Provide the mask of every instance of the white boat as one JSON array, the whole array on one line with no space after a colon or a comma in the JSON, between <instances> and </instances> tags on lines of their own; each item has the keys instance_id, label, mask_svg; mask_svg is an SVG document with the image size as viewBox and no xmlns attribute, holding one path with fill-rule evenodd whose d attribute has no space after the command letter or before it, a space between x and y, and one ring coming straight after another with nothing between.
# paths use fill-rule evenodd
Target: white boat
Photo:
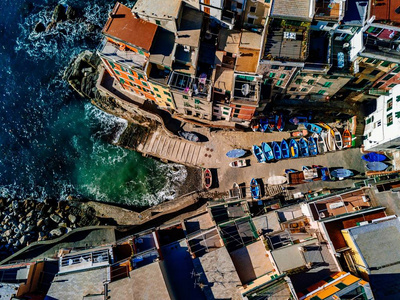
<instances>
[{"instance_id":1,"label":"white boat","mask_svg":"<svg viewBox=\"0 0 400 300\"><path fill-rule=\"evenodd\" d=\"M237 168L246 167L247 165L247 161L243 159L239 160L233 161L230 163L229 162L229 166L233 168Z\"/></svg>"},{"instance_id":2,"label":"white boat","mask_svg":"<svg viewBox=\"0 0 400 300\"><path fill-rule=\"evenodd\" d=\"M325 141L328 151L334 151L336 150L335 139L332 133L324 131L322 134L321 134Z\"/></svg>"},{"instance_id":3,"label":"white boat","mask_svg":"<svg viewBox=\"0 0 400 300\"><path fill-rule=\"evenodd\" d=\"M335 128L333 128L335 140L335 144L338 150L342 150L343 146L343 142L342 137L339 131Z\"/></svg>"},{"instance_id":4,"label":"white boat","mask_svg":"<svg viewBox=\"0 0 400 300\"><path fill-rule=\"evenodd\" d=\"M312 137L316 140L317 144L318 152L319 154L323 154L327 152L328 152L327 146L325 141L321 134L314 133Z\"/></svg>"},{"instance_id":5,"label":"white boat","mask_svg":"<svg viewBox=\"0 0 400 300\"><path fill-rule=\"evenodd\" d=\"M267 183L270 185L277 185L284 184L287 180L288 179L284 176L273 176L268 178Z\"/></svg>"}]
</instances>

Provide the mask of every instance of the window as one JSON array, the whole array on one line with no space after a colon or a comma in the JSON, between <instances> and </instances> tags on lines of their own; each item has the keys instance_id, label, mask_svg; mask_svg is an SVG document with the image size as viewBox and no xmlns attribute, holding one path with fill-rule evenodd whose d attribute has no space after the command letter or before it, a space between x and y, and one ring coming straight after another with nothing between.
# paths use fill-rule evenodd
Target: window
<instances>
[{"instance_id":1,"label":"window","mask_svg":"<svg viewBox=\"0 0 400 300\"><path fill-rule=\"evenodd\" d=\"M389 74L382 79L382 80L386 81L392 78L393 77L395 76L393 74Z\"/></svg>"},{"instance_id":2,"label":"window","mask_svg":"<svg viewBox=\"0 0 400 300\"><path fill-rule=\"evenodd\" d=\"M271 69L275 69L275 70L280 68L281 67L277 65L273 65L272 64Z\"/></svg>"},{"instance_id":3,"label":"window","mask_svg":"<svg viewBox=\"0 0 400 300\"><path fill-rule=\"evenodd\" d=\"M194 99L195 104L200 104L200 100L198 99Z\"/></svg>"},{"instance_id":4,"label":"window","mask_svg":"<svg viewBox=\"0 0 400 300\"><path fill-rule=\"evenodd\" d=\"M385 61L381 63L380 66L384 67L388 67L390 64L390 62L387 62Z\"/></svg>"},{"instance_id":5,"label":"window","mask_svg":"<svg viewBox=\"0 0 400 300\"><path fill-rule=\"evenodd\" d=\"M292 87L291 89L290 87L290 91L296 91L297 88L296 87Z\"/></svg>"},{"instance_id":6,"label":"window","mask_svg":"<svg viewBox=\"0 0 400 300\"><path fill-rule=\"evenodd\" d=\"M391 88L395 87L397 84L393 83L394 84L391 84L387 87Z\"/></svg>"},{"instance_id":7,"label":"window","mask_svg":"<svg viewBox=\"0 0 400 300\"><path fill-rule=\"evenodd\" d=\"M153 89L157 92L159 92L159 89L157 87L153 87ZM184 95L184 97L185 97L185 96Z\"/></svg>"},{"instance_id":8,"label":"window","mask_svg":"<svg viewBox=\"0 0 400 300\"><path fill-rule=\"evenodd\" d=\"M387 101L387 111L390 111L392 109L393 105L393 99L392 98L388 100Z\"/></svg>"},{"instance_id":9,"label":"window","mask_svg":"<svg viewBox=\"0 0 400 300\"><path fill-rule=\"evenodd\" d=\"M395 112L395 116L396 118L400 118L400 112Z\"/></svg>"},{"instance_id":10,"label":"window","mask_svg":"<svg viewBox=\"0 0 400 300\"><path fill-rule=\"evenodd\" d=\"M237 9L240 9L240 11L243 7L242 3L236 3Z\"/></svg>"},{"instance_id":11,"label":"window","mask_svg":"<svg viewBox=\"0 0 400 300\"><path fill-rule=\"evenodd\" d=\"M378 75L380 72L380 70L374 70L370 73L369 74L369 75L374 76Z\"/></svg>"},{"instance_id":12,"label":"window","mask_svg":"<svg viewBox=\"0 0 400 300\"><path fill-rule=\"evenodd\" d=\"M159 20L155 20L156 24L157 25L161 25L161 22Z\"/></svg>"},{"instance_id":13,"label":"window","mask_svg":"<svg viewBox=\"0 0 400 300\"><path fill-rule=\"evenodd\" d=\"M380 81L382 82L379 82L373 87L377 89L381 87L384 83L385 82Z\"/></svg>"},{"instance_id":14,"label":"window","mask_svg":"<svg viewBox=\"0 0 400 300\"><path fill-rule=\"evenodd\" d=\"M222 112L223 115L229 115L229 112L224 112L226 111Z\"/></svg>"},{"instance_id":15,"label":"window","mask_svg":"<svg viewBox=\"0 0 400 300\"><path fill-rule=\"evenodd\" d=\"M313 74L313 78L317 78L321 75L316 74Z\"/></svg>"},{"instance_id":16,"label":"window","mask_svg":"<svg viewBox=\"0 0 400 300\"><path fill-rule=\"evenodd\" d=\"M117 75L121 75L121 74L118 70L114 70Z\"/></svg>"},{"instance_id":17,"label":"window","mask_svg":"<svg viewBox=\"0 0 400 300\"><path fill-rule=\"evenodd\" d=\"M255 11L256 13L256 7L250 7L250 12L254 13Z\"/></svg>"},{"instance_id":18,"label":"window","mask_svg":"<svg viewBox=\"0 0 400 300\"><path fill-rule=\"evenodd\" d=\"M119 78L119 80L121 84L125 84L125 80L123 78Z\"/></svg>"},{"instance_id":19,"label":"window","mask_svg":"<svg viewBox=\"0 0 400 300\"><path fill-rule=\"evenodd\" d=\"M128 75L128 78L132 81L134 81L134 78L132 76Z\"/></svg>"},{"instance_id":20,"label":"window","mask_svg":"<svg viewBox=\"0 0 400 300\"><path fill-rule=\"evenodd\" d=\"M235 114L239 114L240 113L240 109L235 109L234 112Z\"/></svg>"},{"instance_id":21,"label":"window","mask_svg":"<svg viewBox=\"0 0 400 300\"><path fill-rule=\"evenodd\" d=\"M308 80L307 84L312 85L314 84L315 80Z\"/></svg>"},{"instance_id":22,"label":"window","mask_svg":"<svg viewBox=\"0 0 400 300\"><path fill-rule=\"evenodd\" d=\"M304 77L308 74L304 73L300 73L301 78L302 77Z\"/></svg>"},{"instance_id":23,"label":"window","mask_svg":"<svg viewBox=\"0 0 400 300\"><path fill-rule=\"evenodd\" d=\"M293 67L289 66L285 66L284 69L285 70L292 70Z\"/></svg>"},{"instance_id":24,"label":"window","mask_svg":"<svg viewBox=\"0 0 400 300\"><path fill-rule=\"evenodd\" d=\"M329 79L338 79L340 77L338 76L330 76Z\"/></svg>"},{"instance_id":25,"label":"window","mask_svg":"<svg viewBox=\"0 0 400 300\"><path fill-rule=\"evenodd\" d=\"M297 84L301 84L302 83L302 79L296 79L295 83Z\"/></svg>"},{"instance_id":26,"label":"window","mask_svg":"<svg viewBox=\"0 0 400 300\"><path fill-rule=\"evenodd\" d=\"M393 124L393 114L391 113L390 112L387 116L387 126L389 126Z\"/></svg>"},{"instance_id":27,"label":"window","mask_svg":"<svg viewBox=\"0 0 400 300\"><path fill-rule=\"evenodd\" d=\"M400 67L398 67L391 72L395 73L399 73L400 71Z\"/></svg>"},{"instance_id":28,"label":"window","mask_svg":"<svg viewBox=\"0 0 400 300\"><path fill-rule=\"evenodd\" d=\"M281 73L280 78L284 79L286 76L286 74L282 74Z\"/></svg>"},{"instance_id":29,"label":"window","mask_svg":"<svg viewBox=\"0 0 400 300\"><path fill-rule=\"evenodd\" d=\"M112 68L115 68L115 64L111 61L108 61Z\"/></svg>"},{"instance_id":30,"label":"window","mask_svg":"<svg viewBox=\"0 0 400 300\"><path fill-rule=\"evenodd\" d=\"M307 92L307 88L303 88L302 87L301 92Z\"/></svg>"},{"instance_id":31,"label":"window","mask_svg":"<svg viewBox=\"0 0 400 300\"><path fill-rule=\"evenodd\" d=\"M317 94L322 95L324 95L326 92L326 90L319 90Z\"/></svg>"},{"instance_id":32,"label":"window","mask_svg":"<svg viewBox=\"0 0 400 300\"><path fill-rule=\"evenodd\" d=\"M127 70L123 67L122 66L120 67L123 72L127 72Z\"/></svg>"},{"instance_id":33,"label":"window","mask_svg":"<svg viewBox=\"0 0 400 300\"><path fill-rule=\"evenodd\" d=\"M142 81L141 82L142 84L147 87L148 85L146 82Z\"/></svg>"},{"instance_id":34,"label":"window","mask_svg":"<svg viewBox=\"0 0 400 300\"><path fill-rule=\"evenodd\" d=\"M276 86L281 86L283 82L283 80L278 80L276 84Z\"/></svg>"},{"instance_id":35,"label":"window","mask_svg":"<svg viewBox=\"0 0 400 300\"><path fill-rule=\"evenodd\" d=\"M366 63L369 63L374 64L378 61L377 60L372 58L368 58L366 61Z\"/></svg>"},{"instance_id":36,"label":"window","mask_svg":"<svg viewBox=\"0 0 400 300\"><path fill-rule=\"evenodd\" d=\"M184 95L183 94L183 99L188 99L188 96Z\"/></svg>"},{"instance_id":37,"label":"window","mask_svg":"<svg viewBox=\"0 0 400 300\"><path fill-rule=\"evenodd\" d=\"M248 17L247 23L250 24L254 24L255 18L252 17Z\"/></svg>"},{"instance_id":38,"label":"window","mask_svg":"<svg viewBox=\"0 0 400 300\"><path fill-rule=\"evenodd\" d=\"M328 23L327 23L326 27L331 27L335 26L336 23L332 23L330 22Z\"/></svg>"},{"instance_id":39,"label":"window","mask_svg":"<svg viewBox=\"0 0 400 300\"><path fill-rule=\"evenodd\" d=\"M172 102L172 99L168 98L167 99L168 102Z\"/></svg>"},{"instance_id":40,"label":"window","mask_svg":"<svg viewBox=\"0 0 400 300\"><path fill-rule=\"evenodd\" d=\"M184 106L187 107L191 107L190 103L186 102L184 102Z\"/></svg>"},{"instance_id":41,"label":"window","mask_svg":"<svg viewBox=\"0 0 400 300\"><path fill-rule=\"evenodd\" d=\"M159 98L161 98L163 97L159 94L157 94L155 95Z\"/></svg>"},{"instance_id":42,"label":"window","mask_svg":"<svg viewBox=\"0 0 400 300\"><path fill-rule=\"evenodd\" d=\"M269 74L269 78L274 78L276 74L272 72L270 73Z\"/></svg>"},{"instance_id":43,"label":"window","mask_svg":"<svg viewBox=\"0 0 400 300\"><path fill-rule=\"evenodd\" d=\"M323 86L324 87L328 87L328 88L334 83L332 82L325 82Z\"/></svg>"},{"instance_id":44,"label":"window","mask_svg":"<svg viewBox=\"0 0 400 300\"><path fill-rule=\"evenodd\" d=\"M171 96L169 92L163 91L163 93L167 96Z\"/></svg>"},{"instance_id":45,"label":"window","mask_svg":"<svg viewBox=\"0 0 400 300\"><path fill-rule=\"evenodd\" d=\"M131 75L134 75L131 69L128 69L128 70Z\"/></svg>"}]
</instances>

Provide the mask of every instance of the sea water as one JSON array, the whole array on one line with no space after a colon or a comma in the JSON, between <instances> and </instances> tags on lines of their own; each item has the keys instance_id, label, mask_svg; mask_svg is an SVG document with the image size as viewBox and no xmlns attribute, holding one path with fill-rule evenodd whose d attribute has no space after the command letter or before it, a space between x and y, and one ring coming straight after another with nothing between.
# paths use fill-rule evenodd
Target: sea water
<instances>
[{"instance_id":1,"label":"sea water","mask_svg":"<svg viewBox=\"0 0 400 300\"><path fill-rule=\"evenodd\" d=\"M62 79L62 75L71 60L84 49L94 51L101 40L101 30L115 1L93 0L46 1L2 0L0 4L0 186L0 196L10 196L23 199L28 198L39 200L49 197L64 199L71 195L102 201L129 204L137 206L152 205L174 197L180 183L184 181L187 173L185 167L178 165L166 165L148 158L144 158L139 154L113 145L127 125L127 121L105 113L91 105L87 99L80 98ZM47 32L34 33L33 29L36 23L40 21L46 25L50 22L53 10L58 3L74 7L85 20L81 22L65 22ZM131 7L134 1L121 1Z\"/></svg>"}]
</instances>

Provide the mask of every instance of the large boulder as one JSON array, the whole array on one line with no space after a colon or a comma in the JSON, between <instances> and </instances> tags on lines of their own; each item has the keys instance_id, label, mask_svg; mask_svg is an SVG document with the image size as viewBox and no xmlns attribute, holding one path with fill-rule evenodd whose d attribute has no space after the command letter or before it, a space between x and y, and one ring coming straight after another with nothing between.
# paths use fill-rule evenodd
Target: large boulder
<instances>
[{"instance_id":1,"label":"large boulder","mask_svg":"<svg viewBox=\"0 0 400 300\"><path fill-rule=\"evenodd\" d=\"M55 214L51 214L50 217L51 220L58 224L61 220L61 217L59 215Z\"/></svg>"},{"instance_id":2,"label":"large boulder","mask_svg":"<svg viewBox=\"0 0 400 300\"><path fill-rule=\"evenodd\" d=\"M52 19L54 22L58 22L62 21L66 19L66 10L64 6L60 4L58 4L55 8L53 12Z\"/></svg>"},{"instance_id":3,"label":"large boulder","mask_svg":"<svg viewBox=\"0 0 400 300\"><path fill-rule=\"evenodd\" d=\"M74 8L70 6L68 6L65 13L66 17L67 20L71 20L75 19L76 15L76 12Z\"/></svg>"},{"instance_id":4,"label":"large boulder","mask_svg":"<svg viewBox=\"0 0 400 300\"><path fill-rule=\"evenodd\" d=\"M57 228L50 231L50 236L53 237L58 237L62 235L63 233L62 229L61 228Z\"/></svg>"}]
</instances>

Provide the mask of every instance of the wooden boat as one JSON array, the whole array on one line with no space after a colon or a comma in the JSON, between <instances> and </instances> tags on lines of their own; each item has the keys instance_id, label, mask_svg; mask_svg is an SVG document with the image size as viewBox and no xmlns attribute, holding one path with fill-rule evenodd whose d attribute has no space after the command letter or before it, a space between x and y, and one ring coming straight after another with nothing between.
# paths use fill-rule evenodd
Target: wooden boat
<instances>
[{"instance_id":1,"label":"wooden boat","mask_svg":"<svg viewBox=\"0 0 400 300\"><path fill-rule=\"evenodd\" d=\"M205 169L204 172L204 185L206 189L209 189L212 185L212 174L210 170L209 169Z\"/></svg>"},{"instance_id":2,"label":"wooden boat","mask_svg":"<svg viewBox=\"0 0 400 300\"><path fill-rule=\"evenodd\" d=\"M368 162L366 165L367 170L372 171L383 171L385 170L390 166L385 163L376 161L374 162Z\"/></svg>"},{"instance_id":3,"label":"wooden boat","mask_svg":"<svg viewBox=\"0 0 400 300\"><path fill-rule=\"evenodd\" d=\"M268 120L266 119L260 119L259 123L260 125L260 131L265 132L268 130Z\"/></svg>"},{"instance_id":4,"label":"wooden boat","mask_svg":"<svg viewBox=\"0 0 400 300\"><path fill-rule=\"evenodd\" d=\"M247 165L247 161L244 159L240 159L242 160L237 160L230 163L229 162L229 166L233 168L237 168L246 167Z\"/></svg>"},{"instance_id":5,"label":"wooden boat","mask_svg":"<svg viewBox=\"0 0 400 300\"><path fill-rule=\"evenodd\" d=\"M299 156L299 146L297 142L293 139L290 139L289 144L290 156L294 158L300 157Z\"/></svg>"},{"instance_id":6,"label":"wooden boat","mask_svg":"<svg viewBox=\"0 0 400 300\"><path fill-rule=\"evenodd\" d=\"M269 161L274 159L274 154L272 150L272 149L268 143L263 142L261 145L261 149L266 159L267 160Z\"/></svg>"},{"instance_id":7,"label":"wooden boat","mask_svg":"<svg viewBox=\"0 0 400 300\"><path fill-rule=\"evenodd\" d=\"M240 149L235 149L228 151L226 154L227 157L232 158L237 158L241 157L246 154L246 150Z\"/></svg>"},{"instance_id":8,"label":"wooden boat","mask_svg":"<svg viewBox=\"0 0 400 300\"><path fill-rule=\"evenodd\" d=\"M342 150L343 146L342 136L339 131L335 128L333 129L334 135L336 148L339 150Z\"/></svg>"},{"instance_id":9,"label":"wooden boat","mask_svg":"<svg viewBox=\"0 0 400 300\"><path fill-rule=\"evenodd\" d=\"M275 159L278 160L282 159L282 151L278 143L274 141L274 142L271 143L271 146L273 153Z\"/></svg>"},{"instance_id":10,"label":"wooden boat","mask_svg":"<svg viewBox=\"0 0 400 300\"><path fill-rule=\"evenodd\" d=\"M324 131L321 134L324 139L325 142L327 147L328 151L335 151L336 149L335 140L334 142L334 137L330 132Z\"/></svg>"},{"instance_id":11,"label":"wooden boat","mask_svg":"<svg viewBox=\"0 0 400 300\"><path fill-rule=\"evenodd\" d=\"M291 132L291 137L301 137L306 136L308 135L308 131L304 129L304 130L299 131Z\"/></svg>"},{"instance_id":12,"label":"wooden boat","mask_svg":"<svg viewBox=\"0 0 400 300\"><path fill-rule=\"evenodd\" d=\"M322 128L319 126L315 124L309 123L304 123L304 125L309 132L311 132L319 134L322 132Z\"/></svg>"},{"instance_id":13,"label":"wooden boat","mask_svg":"<svg viewBox=\"0 0 400 300\"><path fill-rule=\"evenodd\" d=\"M268 118L268 122L269 130L272 131L275 129L276 125L276 121L274 116Z\"/></svg>"},{"instance_id":14,"label":"wooden boat","mask_svg":"<svg viewBox=\"0 0 400 300\"><path fill-rule=\"evenodd\" d=\"M301 156L304 156L305 157L310 155L309 151L308 144L307 140L305 138L301 138L298 143L299 144L299 148Z\"/></svg>"},{"instance_id":15,"label":"wooden boat","mask_svg":"<svg viewBox=\"0 0 400 300\"><path fill-rule=\"evenodd\" d=\"M308 122L308 118L307 117L297 116L296 117L290 118L289 121L291 123L294 125L298 125L299 124Z\"/></svg>"},{"instance_id":16,"label":"wooden boat","mask_svg":"<svg viewBox=\"0 0 400 300\"><path fill-rule=\"evenodd\" d=\"M317 123L317 125L321 127L326 130L326 131L331 133L333 135L334 133L331 127L325 123Z\"/></svg>"},{"instance_id":17,"label":"wooden boat","mask_svg":"<svg viewBox=\"0 0 400 300\"><path fill-rule=\"evenodd\" d=\"M281 150L282 154L282 158L285 159L290 158L290 155L289 146L286 140L284 139L283 139L280 145Z\"/></svg>"},{"instance_id":18,"label":"wooden boat","mask_svg":"<svg viewBox=\"0 0 400 300\"><path fill-rule=\"evenodd\" d=\"M257 131L260 130L260 126L259 122L254 122L251 126L251 127L254 133L255 132Z\"/></svg>"},{"instance_id":19,"label":"wooden boat","mask_svg":"<svg viewBox=\"0 0 400 300\"><path fill-rule=\"evenodd\" d=\"M328 151L327 148L324 138L319 134L314 133L312 136L316 142L318 151L319 154L323 154L327 152Z\"/></svg>"},{"instance_id":20,"label":"wooden boat","mask_svg":"<svg viewBox=\"0 0 400 300\"><path fill-rule=\"evenodd\" d=\"M321 179L324 181L330 181L331 179L330 175L329 168L325 167L321 168L320 167Z\"/></svg>"},{"instance_id":21,"label":"wooden boat","mask_svg":"<svg viewBox=\"0 0 400 300\"><path fill-rule=\"evenodd\" d=\"M192 132L180 131L178 132L179 136L180 136L185 139L189 141L195 142L199 142L200 140L198 136L194 133Z\"/></svg>"},{"instance_id":22,"label":"wooden boat","mask_svg":"<svg viewBox=\"0 0 400 300\"><path fill-rule=\"evenodd\" d=\"M260 200L261 198L261 191L259 183L253 178L250 183L250 187L251 195L254 200Z\"/></svg>"},{"instance_id":23,"label":"wooden boat","mask_svg":"<svg viewBox=\"0 0 400 300\"><path fill-rule=\"evenodd\" d=\"M362 156L362 159L369 162L381 162L386 160L388 158L385 155L374 152L371 152L367 154Z\"/></svg>"},{"instance_id":24,"label":"wooden boat","mask_svg":"<svg viewBox=\"0 0 400 300\"><path fill-rule=\"evenodd\" d=\"M352 136L349 130L347 129L345 130L344 131L342 135L343 145L344 150L346 148L350 148L352 145Z\"/></svg>"},{"instance_id":25,"label":"wooden boat","mask_svg":"<svg viewBox=\"0 0 400 300\"><path fill-rule=\"evenodd\" d=\"M336 169L331 172L331 175L336 178L342 179L350 177L354 175L355 174L351 171L347 169Z\"/></svg>"},{"instance_id":26,"label":"wooden boat","mask_svg":"<svg viewBox=\"0 0 400 300\"><path fill-rule=\"evenodd\" d=\"M284 127L284 123L283 116L281 115L279 115L277 119L276 126L276 127L278 131L283 131Z\"/></svg>"},{"instance_id":27,"label":"wooden boat","mask_svg":"<svg viewBox=\"0 0 400 300\"><path fill-rule=\"evenodd\" d=\"M269 177L267 180L268 185L279 185L284 184L287 180L288 179L284 176L271 176L273 177Z\"/></svg>"},{"instance_id":28,"label":"wooden boat","mask_svg":"<svg viewBox=\"0 0 400 300\"><path fill-rule=\"evenodd\" d=\"M252 150L253 153L259 163L264 163L266 162L266 158L263 152L259 146L255 145L253 145Z\"/></svg>"},{"instance_id":29,"label":"wooden boat","mask_svg":"<svg viewBox=\"0 0 400 300\"><path fill-rule=\"evenodd\" d=\"M318 151L316 142L314 138L313 137L309 137L308 140L309 153L314 156L318 154Z\"/></svg>"}]
</instances>

